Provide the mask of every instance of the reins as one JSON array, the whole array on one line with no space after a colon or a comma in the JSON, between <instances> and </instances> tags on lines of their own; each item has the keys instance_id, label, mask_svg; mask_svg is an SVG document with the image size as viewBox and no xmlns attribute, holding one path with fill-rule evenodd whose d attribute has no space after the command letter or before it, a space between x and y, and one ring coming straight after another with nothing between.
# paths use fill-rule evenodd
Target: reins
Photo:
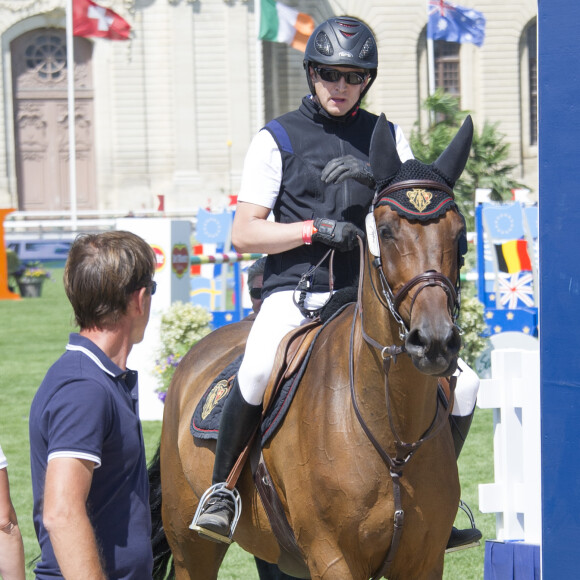
<instances>
[{"instance_id":1,"label":"reins","mask_svg":"<svg viewBox=\"0 0 580 580\"><path fill-rule=\"evenodd\" d=\"M319 315L322 310L331 299L334 292L334 284L333 267L335 251L331 247L323 256L316 265L310 267L302 276L293 293L293 301L296 306L304 317L312 319ZM316 271L329 256L329 296L323 305L316 309L309 309L304 306L307 293L312 291L312 281ZM296 292L300 292L298 300L296 298Z\"/></svg>"},{"instance_id":2,"label":"reins","mask_svg":"<svg viewBox=\"0 0 580 580\"><path fill-rule=\"evenodd\" d=\"M404 523L404 512L402 505L400 483L404 467L423 443L435 437L447 422L451 410L456 378L451 376L450 385L450 400L441 419L437 420L440 411L439 398L437 398L437 406L433 420L420 439L412 443L407 443L402 440L394 423L390 399L388 375L391 363L396 363L397 356L406 353L404 342L408 329L397 309L407 294L416 286L421 285L412 298L411 310L418 293L428 286L441 286L447 294L450 310L454 315L457 308L457 296L451 282L441 273L429 271L415 277L403 286L395 297L384 274L379 257L372 261L381 279L382 293L377 292L369 266L369 275L374 293L381 305L389 311L399 326L399 336L403 344L382 345L365 332L362 293L365 257L363 240L359 237L360 266L359 277L358 296L351 326L349 361L350 392L354 411L363 430L383 461L388 466L393 486L394 512L393 532L391 543L382 566L372 578L374 580L387 575L394 559L400 542ZM395 439L396 455L392 456L382 447L363 418L357 400L354 382L354 340L357 317L360 322L361 334L366 343L380 351L383 363L383 370L385 378L385 398L390 427Z\"/></svg>"}]
</instances>

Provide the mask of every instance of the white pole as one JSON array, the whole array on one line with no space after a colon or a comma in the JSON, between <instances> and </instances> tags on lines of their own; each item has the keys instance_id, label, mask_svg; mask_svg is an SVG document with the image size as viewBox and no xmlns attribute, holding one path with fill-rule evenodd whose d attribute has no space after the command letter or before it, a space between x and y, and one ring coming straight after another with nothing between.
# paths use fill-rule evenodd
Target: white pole
<instances>
[{"instance_id":1,"label":"white pole","mask_svg":"<svg viewBox=\"0 0 580 580\"><path fill-rule=\"evenodd\" d=\"M435 92L436 89L435 84L435 70L434 47L434 40L427 35L427 56L428 78L428 88L429 96L432 96ZM429 116L429 123L431 126L434 122L434 115L432 111L430 111ZM427 20L429 20L429 0L427 0ZM428 28L428 22L427 25Z\"/></svg>"},{"instance_id":2,"label":"white pole","mask_svg":"<svg viewBox=\"0 0 580 580\"><path fill-rule=\"evenodd\" d=\"M427 38L427 46L428 64L427 62L428 70L428 84L429 96L433 95L435 91L435 76L434 53L434 42L432 38Z\"/></svg>"},{"instance_id":3,"label":"white pole","mask_svg":"<svg viewBox=\"0 0 580 580\"><path fill-rule=\"evenodd\" d=\"M68 102L68 123L69 145L69 191L70 205L71 225L73 232L77 232L77 203L76 180L76 138L75 131L76 127L74 77L73 18L73 9L72 4L73 0L67 0L66 9L66 27L67 49Z\"/></svg>"},{"instance_id":4,"label":"white pole","mask_svg":"<svg viewBox=\"0 0 580 580\"><path fill-rule=\"evenodd\" d=\"M426 4L427 24L427 54L428 60L427 64L428 70L428 86L429 96L433 95L435 91L435 78L434 55L434 43L433 39L428 37L429 17L430 5L429 0L427 0Z\"/></svg>"},{"instance_id":5,"label":"white pole","mask_svg":"<svg viewBox=\"0 0 580 580\"><path fill-rule=\"evenodd\" d=\"M262 41L259 37L261 13L261 0L255 0L254 4L255 10L256 48L256 118L257 126L255 132L264 126L264 114L263 91L263 64Z\"/></svg>"}]
</instances>

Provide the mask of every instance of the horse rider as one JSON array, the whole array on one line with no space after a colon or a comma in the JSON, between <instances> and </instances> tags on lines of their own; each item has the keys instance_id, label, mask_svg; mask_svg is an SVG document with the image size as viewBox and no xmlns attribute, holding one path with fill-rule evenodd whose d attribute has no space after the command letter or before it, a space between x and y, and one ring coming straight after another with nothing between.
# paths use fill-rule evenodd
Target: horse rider
<instances>
[{"instance_id":1,"label":"horse rider","mask_svg":"<svg viewBox=\"0 0 580 580\"><path fill-rule=\"evenodd\" d=\"M373 197L375 183L369 166L369 147L377 116L361 108L361 101L377 77L378 57L375 37L369 27L358 19L344 16L331 18L319 25L310 37L305 50L304 67L311 94L303 98L299 108L268 123L253 139L246 156L231 241L239 252L257 252L267 254L262 293L263 302L248 337L243 361L222 409L212 482L217 488L210 493L191 527L206 538L228 542L235 510L233 494L222 487L260 419L263 399L279 343L288 332L308 321L329 300L329 263L323 259L331 247L339 252L332 268L335 290L353 285L359 270L358 235L363 236L364 221ZM412 159L413 155L400 127L390 122L401 162ZM300 283L303 293L294 293ZM272 212L275 220L268 219Z\"/></svg>"}]
</instances>

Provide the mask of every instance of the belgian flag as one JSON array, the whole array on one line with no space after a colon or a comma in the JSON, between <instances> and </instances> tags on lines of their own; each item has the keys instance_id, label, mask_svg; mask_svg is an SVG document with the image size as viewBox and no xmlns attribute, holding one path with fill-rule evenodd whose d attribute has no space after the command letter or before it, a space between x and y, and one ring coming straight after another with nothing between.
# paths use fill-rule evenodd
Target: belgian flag
<instances>
[{"instance_id":1,"label":"belgian flag","mask_svg":"<svg viewBox=\"0 0 580 580\"><path fill-rule=\"evenodd\" d=\"M499 244L495 244L496 253L498 262L498 267L501 272L510 273L516 273L523 270L532 271L531 261L528 252L527 241L522 239L517 240L512 240Z\"/></svg>"}]
</instances>

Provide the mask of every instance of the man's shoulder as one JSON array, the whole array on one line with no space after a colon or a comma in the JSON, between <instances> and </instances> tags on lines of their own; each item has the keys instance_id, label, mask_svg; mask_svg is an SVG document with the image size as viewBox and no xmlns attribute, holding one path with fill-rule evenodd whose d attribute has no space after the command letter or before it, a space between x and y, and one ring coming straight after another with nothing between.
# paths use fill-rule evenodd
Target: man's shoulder
<instances>
[{"instance_id":1,"label":"man's shoulder","mask_svg":"<svg viewBox=\"0 0 580 580\"><path fill-rule=\"evenodd\" d=\"M80 353L67 351L49 368L34 397L31 407L31 417L36 414L41 415L47 407L56 397L65 401L69 398L73 397L89 406L94 404L94 398L107 397L109 379L101 372L95 372L94 365ZM91 363L93 368L88 368Z\"/></svg>"}]
</instances>

